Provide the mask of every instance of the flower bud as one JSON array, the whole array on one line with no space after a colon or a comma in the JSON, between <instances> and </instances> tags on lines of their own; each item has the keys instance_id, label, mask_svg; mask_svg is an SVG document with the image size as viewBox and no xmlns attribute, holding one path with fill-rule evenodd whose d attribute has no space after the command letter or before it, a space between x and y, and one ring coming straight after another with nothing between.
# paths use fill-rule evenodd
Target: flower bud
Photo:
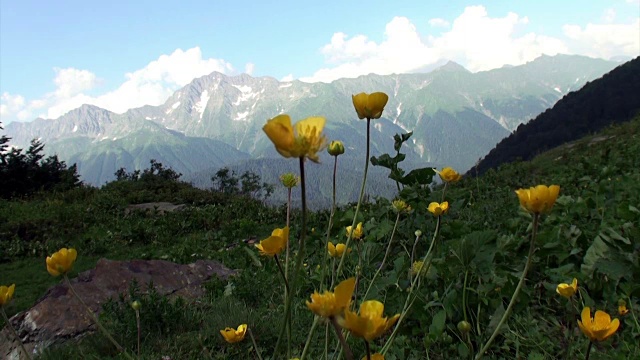
<instances>
[{"instance_id":1,"label":"flower bud","mask_svg":"<svg viewBox=\"0 0 640 360\"><path fill-rule=\"evenodd\" d=\"M471 330L471 325L469 322L462 320L464 321L460 321L457 325L457 327L461 334L466 334L470 332Z\"/></svg>"},{"instance_id":2,"label":"flower bud","mask_svg":"<svg viewBox=\"0 0 640 360\"><path fill-rule=\"evenodd\" d=\"M344 154L345 151L343 143L341 141L335 140L330 143L327 150L329 154L333 156L337 156L343 154Z\"/></svg>"},{"instance_id":3,"label":"flower bud","mask_svg":"<svg viewBox=\"0 0 640 360\"><path fill-rule=\"evenodd\" d=\"M136 311L139 311L141 307L141 303L137 300L136 300L131 303L131 307Z\"/></svg>"},{"instance_id":4,"label":"flower bud","mask_svg":"<svg viewBox=\"0 0 640 360\"><path fill-rule=\"evenodd\" d=\"M420 230L416 230L414 234L415 234L416 237L418 237L422 236L422 231Z\"/></svg>"},{"instance_id":5,"label":"flower bud","mask_svg":"<svg viewBox=\"0 0 640 360\"><path fill-rule=\"evenodd\" d=\"M300 180L299 177L292 173L285 173L280 176L280 180L282 184L286 187L290 189L294 187L298 184Z\"/></svg>"},{"instance_id":6,"label":"flower bud","mask_svg":"<svg viewBox=\"0 0 640 360\"><path fill-rule=\"evenodd\" d=\"M408 205L405 201L401 200L394 200L392 203L392 207L393 209L396 213L409 212L411 211L411 206Z\"/></svg>"}]
</instances>

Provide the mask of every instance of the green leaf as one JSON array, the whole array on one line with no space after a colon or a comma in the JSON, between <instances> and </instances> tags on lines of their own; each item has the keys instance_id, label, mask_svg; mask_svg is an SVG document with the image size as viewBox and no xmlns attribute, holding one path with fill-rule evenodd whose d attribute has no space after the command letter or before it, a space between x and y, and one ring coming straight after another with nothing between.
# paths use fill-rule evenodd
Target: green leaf
<instances>
[{"instance_id":1,"label":"green leaf","mask_svg":"<svg viewBox=\"0 0 640 360\"><path fill-rule=\"evenodd\" d=\"M423 168L419 169L414 169L401 179L397 180L405 185L411 185L416 184L423 185L427 185L431 183L435 172L433 168Z\"/></svg>"},{"instance_id":2,"label":"green leaf","mask_svg":"<svg viewBox=\"0 0 640 360\"><path fill-rule=\"evenodd\" d=\"M591 245L587 250L583 259L583 263L581 267L581 271L587 275L592 276L597 264L600 259L606 259L607 255L610 250L606 243L602 239L600 236L596 236L596 237Z\"/></svg>"},{"instance_id":3,"label":"green leaf","mask_svg":"<svg viewBox=\"0 0 640 360\"><path fill-rule=\"evenodd\" d=\"M446 314L445 310L440 310L439 312L435 314L432 320L432 324L430 325L429 330L430 335L433 335L437 337L441 335L443 332L445 328L446 318Z\"/></svg>"}]
</instances>

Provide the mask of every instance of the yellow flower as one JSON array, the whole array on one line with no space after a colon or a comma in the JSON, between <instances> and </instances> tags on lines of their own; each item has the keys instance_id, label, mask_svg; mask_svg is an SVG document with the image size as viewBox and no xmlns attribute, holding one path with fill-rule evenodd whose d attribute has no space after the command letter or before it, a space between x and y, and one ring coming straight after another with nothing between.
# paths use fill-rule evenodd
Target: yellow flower
<instances>
[{"instance_id":1,"label":"yellow flower","mask_svg":"<svg viewBox=\"0 0 640 360\"><path fill-rule=\"evenodd\" d=\"M528 212L537 214L550 212L558 196L560 189L559 185L552 185L548 187L545 185L537 185L536 187L532 187L528 189L520 189L515 191L519 199L521 207L528 211Z\"/></svg>"},{"instance_id":2,"label":"yellow flower","mask_svg":"<svg viewBox=\"0 0 640 360\"><path fill-rule=\"evenodd\" d=\"M462 177L462 175L461 175L452 168L450 167L446 167L441 170L442 171L435 170L443 181L446 182L451 183L459 181Z\"/></svg>"},{"instance_id":3,"label":"yellow flower","mask_svg":"<svg viewBox=\"0 0 640 360\"><path fill-rule=\"evenodd\" d=\"M288 241L289 235L289 227L285 227L281 229L278 228L272 231L272 235L268 238L255 245L260 251L261 255L270 256L272 257L281 253L285 248Z\"/></svg>"},{"instance_id":4,"label":"yellow flower","mask_svg":"<svg viewBox=\"0 0 640 360\"><path fill-rule=\"evenodd\" d=\"M328 153L332 156L336 156L336 157L342 154L344 154L345 150L344 145L341 141L335 140L330 143L328 147Z\"/></svg>"},{"instance_id":5,"label":"yellow flower","mask_svg":"<svg viewBox=\"0 0 640 360\"><path fill-rule=\"evenodd\" d=\"M335 291L333 293L326 290L323 294L319 294L316 290L311 296L311 302L307 301L306 304L309 309L318 316L325 317L333 317L341 314L344 309L348 307L355 287L355 278L353 277L343 281L335 287Z\"/></svg>"},{"instance_id":6,"label":"yellow flower","mask_svg":"<svg viewBox=\"0 0 640 360\"><path fill-rule=\"evenodd\" d=\"M5 305L9 303L11 300L13 296L15 289L15 284L12 284L12 285L8 287L3 285L4 286L0 286L0 307Z\"/></svg>"},{"instance_id":7,"label":"yellow flower","mask_svg":"<svg viewBox=\"0 0 640 360\"><path fill-rule=\"evenodd\" d=\"M296 186L297 186L300 181L299 177L292 173L285 173L280 176L280 180L281 182L285 187L290 189Z\"/></svg>"},{"instance_id":8,"label":"yellow flower","mask_svg":"<svg viewBox=\"0 0 640 360\"><path fill-rule=\"evenodd\" d=\"M361 93L356 95L352 95L352 101L359 118L360 119L379 119L381 116L385 106L388 100L388 95L382 92L376 92L371 94Z\"/></svg>"},{"instance_id":9,"label":"yellow flower","mask_svg":"<svg viewBox=\"0 0 640 360\"><path fill-rule=\"evenodd\" d=\"M363 237L363 233L362 222L361 222L359 223L358 223L354 232L352 236L353 239L360 239ZM347 226L346 229L346 235L347 237L350 236L352 228L352 226Z\"/></svg>"},{"instance_id":10,"label":"yellow flower","mask_svg":"<svg viewBox=\"0 0 640 360\"><path fill-rule=\"evenodd\" d=\"M620 324L619 320L615 318L612 322L610 315L603 311L597 310L593 319L591 316L589 307L585 307L581 314L582 321L578 320L579 329L592 341L603 341L605 340L616 332Z\"/></svg>"},{"instance_id":11,"label":"yellow flower","mask_svg":"<svg viewBox=\"0 0 640 360\"><path fill-rule=\"evenodd\" d=\"M375 300L369 300L363 302L360 307L359 315L345 308L344 317L339 320L340 325L344 328L350 330L353 335L371 341L380 336L394 325L401 315L397 314L389 319L383 316L384 308L384 304Z\"/></svg>"},{"instance_id":12,"label":"yellow flower","mask_svg":"<svg viewBox=\"0 0 640 360\"><path fill-rule=\"evenodd\" d=\"M449 206L448 202L444 201L446 202L439 203L435 202L431 202L428 207L428 211L432 213L435 216L439 216L443 214L447 213Z\"/></svg>"},{"instance_id":13,"label":"yellow flower","mask_svg":"<svg viewBox=\"0 0 640 360\"><path fill-rule=\"evenodd\" d=\"M247 328L247 324L241 324L235 329L228 327L223 330L219 330L221 334L228 343L235 343L239 342L243 340L246 334Z\"/></svg>"},{"instance_id":14,"label":"yellow flower","mask_svg":"<svg viewBox=\"0 0 640 360\"><path fill-rule=\"evenodd\" d=\"M58 276L62 274L66 274L69 270L70 271L77 257L77 253L75 249L62 248L57 252L46 258L46 262L47 270L52 276Z\"/></svg>"},{"instance_id":15,"label":"yellow flower","mask_svg":"<svg viewBox=\"0 0 640 360\"><path fill-rule=\"evenodd\" d=\"M371 360L383 360L385 359L383 355L379 353L376 353L371 355ZM360 360L368 360L366 355Z\"/></svg>"},{"instance_id":16,"label":"yellow flower","mask_svg":"<svg viewBox=\"0 0 640 360\"><path fill-rule=\"evenodd\" d=\"M342 243L339 243L335 245L331 242L328 242L327 249L328 247L328 252L331 257L335 257L339 258L342 257L345 252L345 249L347 254L351 252L351 249L346 249L346 245Z\"/></svg>"},{"instance_id":17,"label":"yellow flower","mask_svg":"<svg viewBox=\"0 0 640 360\"><path fill-rule=\"evenodd\" d=\"M577 280L578 279L574 278L571 284L563 283L559 284L556 289L556 292L567 299L571 297L577 292L578 288Z\"/></svg>"},{"instance_id":18,"label":"yellow flower","mask_svg":"<svg viewBox=\"0 0 640 360\"><path fill-rule=\"evenodd\" d=\"M292 127L289 115L281 114L270 120L263 126L263 130L275 146L276 150L284 157L290 158L291 157L297 158L306 157L315 162L319 161L317 153L326 147L326 139L322 132L325 122L325 118L321 117L310 117L298 122Z\"/></svg>"}]
</instances>

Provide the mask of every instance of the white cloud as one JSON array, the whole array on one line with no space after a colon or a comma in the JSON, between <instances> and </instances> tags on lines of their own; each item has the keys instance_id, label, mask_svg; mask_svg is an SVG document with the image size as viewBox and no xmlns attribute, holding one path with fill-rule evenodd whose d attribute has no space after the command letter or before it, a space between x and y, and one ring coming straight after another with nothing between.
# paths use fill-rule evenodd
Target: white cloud
<instances>
[{"instance_id":1,"label":"white cloud","mask_svg":"<svg viewBox=\"0 0 640 360\"><path fill-rule=\"evenodd\" d=\"M623 55L631 57L637 57L640 53L640 18L634 22L629 24L594 24L590 23L583 27L576 25L565 25L563 28L564 33L570 40L571 46L579 53L594 57L607 58Z\"/></svg>"},{"instance_id":2,"label":"white cloud","mask_svg":"<svg viewBox=\"0 0 640 360\"><path fill-rule=\"evenodd\" d=\"M99 83L97 76L90 71L71 68L55 68L54 82L56 89L39 99L35 99L28 102L21 96L4 93L1 99L0 113L3 121L20 120L29 120L37 116L49 118L56 118L73 109L85 104L92 104L119 113L125 112L129 109L146 105L160 105L177 89L189 83L195 78L209 74L215 71L228 74L235 72L233 66L224 60L211 58L204 59L198 46L185 51L178 49L169 55L162 55L141 69L125 74L125 81L116 89L98 96L91 96L84 93L89 90L94 90ZM254 65L249 63L246 68L252 71Z\"/></svg>"},{"instance_id":3,"label":"white cloud","mask_svg":"<svg viewBox=\"0 0 640 360\"><path fill-rule=\"evenodd\" d=\"M616 16L616 12L615 9L611 8L604 10L604 12L602 18L605 23L610 23L614 21Z\"/></svg>"},{"instance_id":4,"label":"white cloud","mask_svg":"<svg viewBox=\"0 0 640 360\"><path fill-rule=\"evenodd\" d=\"M284 82L289 82L294 80L293 74L289 74L285 76L279 81Z\"/></svg>"},{"instance_id":5,"label":"white cloud","mask_svg":"<svg viewBox=\"0 0 640 360\"><path fill-rule=\"evenodd\" d=\"M312 75L300 79L309 82L328 82L345 77L355 77L371 73L384 74L416 72L429 68L444 59L456 61L472 71L488 70L506 65L520 65L532 60L543 54L552 55L568 53L608 58L615 55L638 56L639 27L638 22L630 24L589 24L583 28L576 25L564 26L564 37L554 37L526 30L531 19L512 12L503 17L491 17L484 6L469 6L451 23L444 19L434 18L427 21L431 27L446 27L445 31L436 36L418 32L415 25L406 17L395 17L386 25L383 41L376 42L361 34L352 36L339 32L332 36L330 43L321 48L327 66L317 71ZM616 17L615 11L606 10L603 16L604 21L613 22Z\"/></svg>"},{"instance_id":6,"label":"white cloud","mask_svg":"<svg viewBox=\"0 0 640 360\"><path fill-rule=\"evenodd\" d=\"M447 21L441 18L433 18L428 21L428 22L430 26L435 27L441 27L446 28L450 26L450 23Z\"/></svg>"}]
</instances>

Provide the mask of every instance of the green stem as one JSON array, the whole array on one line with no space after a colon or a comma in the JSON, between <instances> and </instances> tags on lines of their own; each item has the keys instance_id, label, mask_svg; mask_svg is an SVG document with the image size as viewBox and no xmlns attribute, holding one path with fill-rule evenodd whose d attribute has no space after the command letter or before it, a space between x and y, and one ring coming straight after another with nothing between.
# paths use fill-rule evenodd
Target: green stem
<instances>
[{"instance_id":1,"label":"green stem","mask_svg":"<svg viewBox=\"0 0 640 360\"><path fill-rule=\"evenodd\" d=\"M415 279L411 284L410 289L402 309L401 314L391 334L380 352L384 356L391 346L400 327L408 312L412 306L415 300L413 296L414 291L418 291L422 283L421 279L423 277L422 273L427 273L429 269L433 257L431 255L437 241L436 241L439 234L441 219L440 215L437 220L436 227L429 249L423 258L423 266L419 274L415 278Z\"/></svg>"},{"instance_id":2,"label":"green stem","mask_svg":"<svg viewBox=\"0 0 640 360\"><path fill-rule=\"evenodd\" d=\"M366 300L368 294L371 288L377 277L383 268L390 253L391 247L400 217L401 212L398 212L396 219L390 238L386 251L381 264L378 268L371 281L370 282L368 287L362 299Z\"/></svg>"},{"instance_id":3,"label":"green stem","mask_svg":"<svg viewBox=\"0 0 640 360\"><path fill-rule=\"evenodd\" d=\"M535 239L537 231L539 219L539 214L534 214L533 224L533 228L530 241L530 246L527 261L526 263L518 284L512 296L509 304L497 326L488 340L476 356L474 360L479 360L490 347L497 336L501 328L508 318L516 302L518 296L524 284L528 272L531 266L535 249Z\"/></svg>"},{"instance_id":4,"label":"green stem","mask_svg":"<svg viewBox=\"0 0 640 360\"><path fill-rule=\"evenodd\" d=\"M247 331L250 337L257 355L259 360L262 360L261 354L259 350L253 334L251 330L248 326Z\"/></svg>"},{"instance_id":5,"label":"green stem","mask_svg":"<svg viewBox=\"0 0 640 360\"><path fill-rule=\"evenodd\" d=\"M140 313L138 309L135 309L136 318L137 332L137 356L139 360L140 358L141 331L140 314Z\"/></svg>"},{"instance_id":6,"label":"green stem","mask_svg":"<svg viewBox=\"0 0 640 360\"><path fill-rule=\"evenodd\" d=\"M279 259L277 255L274 255L274 259L276 263L278 269L280 273L283 278L284 283L285 287L285 295L286 297L290 290L286 274L281 265Z\"/></svg>"},{"instance_id":7,"label":"green stem","mask_svg":"<svg viewBox=\"0 0 640 360\"><path fill-rule=\"evenodd\" d=\"M326 273L328 254L328 245L330 237L331 230L333 225L333 219L335 214L336 206L336 188L337 166L337 156L334 157L333 182L333 187L332 206L330 214L324 247L324 260L322 263L323 266L322 269L320 287L320 291L324 290L325 288Z\"/></svg>"},{"instance_id":8,"label":"green stem","mask_svg":"<svg viewBox=\"0 0 640 360\"><path fill-rule=\"evenodd\" d=\"M409 279L412 284L413 282L413 278L412 269L415 257L415 254L417 247L418 242L420 238L420 236L416 235L416 238L413 245L410 257L410 258Z\"/></svg>"},{"instance_id":9,"label":"green stem","mask_svg":"<svg viewBox=\"0 0 640 360\"><path fill-rule=\"evenodd\" d=\"M133 357L131 357L103 326L93 312L79 296L71 284L67 274L63 274L64 278L69 288L73 294L81 303L96 325L100 330L110 341L117 349L121 353L125 355L129 359L133 360Z\"/></svg>"},{"instance_id":10,"label":"green stem","mask_svg":"<svg viewBox=\"0 0 640 360\"><path fill-rule=\"evenodd\" d=\"M345 244L345 254L347 250L348 251L351 240L356 226L357 218L364 196L366 182L368 170L370 150L370 124L371 120L367 118L367 132L366 151L366 155L362 185L361 186L359 198L354 215L353 221L351 226L352 232L347 236L347 240ZM340 260L336 274L336 278L340 276L346 256L342 256ZM334 283L332 283L330 287L333 287Z\"/></svg>"},{"instance_id":11,"label":"green stem","mask_svg":"<svg viewBox=\"0 0 640 360\"><path fill-rule=\"evenodd\" d=\"M23 343L22 342L15 329L9 320L9 319L3 307L1 305L0 307L0 311L2 314L3 318L7 324L12 333L14 337L17 341L19 345L21 350L29 360L31 359L31 357L25 348Z\"/></svg>"},{"instance_id":12,"label":"green stem","mask_svg":"<svg viewBox=\"0 0 640 360\"><path fill-rule=\"evenodd\" d=\"M287 238L286 250L285 263L285 278L288 278L289 270L290 247L290 243ZM289 229L290 231L290 217L291 199L291 195L292 189L288 187L287 215L286 218L286 225Z\"/></svg>"},{"instance_id":13,"label":"green stem","mask_svg":"<svg viewBox=\"0 0 640 360\"><path fill-rule=\"evenodd\" d=\"M590 340L587 350L585 360L589 360L590 354L593 344L592 340L591 342Z\"/></svg>"},{"instance_id":14,"label":"green stem","mask_svg":"<svg viewBox=\"0 0 640 360\"><path fill-rule=\"evenodd\" d=\"M364 340L365 344L366 352L367 356L367 360L371 360L371 351L369 342L366 339Z\"/></svg>"},{"instance_id":15,"label":"green stem","mask_svg":"<svg viewBox=\"0 0 640 360\"><path fill-rule=\"evenodd\" d=\"M639 332L640 330L640 325L636 316L633 309L633 302L632 302L630 297L627 297L628 302L629 306L629 309L633 319L634 319L635 324L638 329Z\"/></svg>"},{"instance_id":16,"label":"green stem","mask_svg":"<svg viewBox=\"0 0 640 360\"><path fill-rule=\"evenodd\" d=\"M301 192L302 212L302 218L301 231L299 241L299 247L294 270L292 282L290 285L290 291L287 295L285 306L285 317L283 325L281 327L277 342L276 343L274 351L274 358L277 358L281 341L287 326L291 320L291 306L299 277L300 271L304 258L307 215L306 192L306 185L304 167L304 157L299 158Z\"/></svg>"},{"instance_id":17,"label":"green stem","mask_svg":"<svg viewBox=\"0 0 640 360\"><path fill-rule=\"evenodd\" d=\"M316 316L313 322L308 335L303 351L301 355L300 360L304 360L309 348L313 334L317 325L319 322L320 317Z\"/></svg>"},{"instance_id":18,"label":"green stem","mask_svg":"<svg viewBox=\"0 0 640 360\"><path fill-rule=\"evenodd\" d=\"M464 321L468 322L466 306L467 300L466 298L467 294L467 290L468 270L466 270L465 273L464 281L463 286L463 291L462 302Z\"/></svg>"},{"instance_id":19,"label":"green stem","mask_svg":"<svg viewBox=\"0 0 640 360\"><path fill-rule=\"evenodd\" d=\"M335 318L336 317L330 317L330 321L340 342L345 353L345 356L347 360L353 360L353 355L351 350L346 342L346 341L342 333L342 331Z\"/></svg>"}]
</instances>

